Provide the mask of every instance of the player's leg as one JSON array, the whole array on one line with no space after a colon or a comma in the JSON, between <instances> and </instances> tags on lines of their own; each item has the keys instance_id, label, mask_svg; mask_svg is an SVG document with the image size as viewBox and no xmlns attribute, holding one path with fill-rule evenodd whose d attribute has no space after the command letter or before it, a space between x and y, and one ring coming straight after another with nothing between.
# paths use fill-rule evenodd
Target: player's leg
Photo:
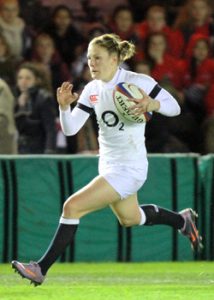
<instances>
[{"instance_id":1,"label":"player's leg","mask_svg":"<svg viewBox=\"0 0 214 300\"><path fill-rule=\"evenodd\" d=\"M27 278L36 284L41 284L44 280L45 275L50 267L64 251L69 243L70 244L73 239L77 229L79 223L79 219L83 216L88 213L102 208L112 203L116 202L120 200L120 196L108 182L103 178L103 177L99 176L93 180L89 184L73 195L65 202L63 209L62 217L60 218L60 222L54 237L49 247L46 252L40 260L36 263L25 264L15 261L12 262L13 267L24 277Z\"/></svg>"},{"instance_id":2,"label":"player's leg","mask_svg":"<svg viewBox=\"0 0 214 300\"><path fill-rule=\"evenodd\" d=\"M113 211L116 215L120 223L125 226L140 225L151 225L162 224L171 226L175 228L175 229L179 229L183 228L184 224L184 218L178 213L159 207L156 205L143 205L139 206L137 198L137 194L132 195L127 198L115 203L111 204L110 206Z\"/></svg>"},{"instance_id":3,"label":"player's leg","mask_svg":"<svg viewBox=\"0 0 214 300\"><path fill-rule=\"evenodd\" d=\"M196 227L195 220L197 216L196 212L189 208L183 210L178 213L158 206L156 205L151 204L149 205L142 205L140 206L141 208L144 212L146 216L146 221L144 225L149 225L149 226L158 224L163 225L168 225L178 230L179 230L179 232L188 237L191 243L193 250L199 250L203 247L201 243L201 237Z\"/></svg>"},{"instance_id":4,"label":"player's leg","mask_svg":"<svg viewBox=\"0 0 214 300\"><path fill-rule=\"evenodd\" d=\"M146 205L140 205L140 209L145 213L146 219L144 226L145 225L151 226L154 225L168 225L178 230L183 228L184 224L184 218L178 213L153 204L150 204Z\"/></svg>"},{"instance_id":5,"label":"player's leg","mask_svg":"<svg viewBox=\"0 0 214 300\"><path fill-rule=\"evenodd\" d=\"M65 249L67 245L71 242L75 234L81 217L91 212L105 207L109 204L119 200L120 196L116 192L102 176L98 176L91 182L86 186L70 197L68 199L65 203L63 207L63 212L58 229L52 243L49 248L45 254L38 262L42 270L42 272L44 275L52 264Z\"/></svg>"},{"instance_id":6,"label":"player's leg","mask_svg":"<svg viewBox=\"0 0 214 300\"><path fill-rule=\"evenodd\" d=\"M109 204L111 209L118 219L119 223L123 226L128 227L135 225L139 225L143 222L144 224L145 220L145 215L141 209L139 207L137 196L137 194L133 194L127 198L121 200L116 203Z\"/></svg>"},{"instance_id":7,"label":"player's leg","mask_svg":"<svg viewBox=\"0 0 214 300\"><path fill-rule=\"evenodd\" d=\"M184 210L178 213L152 204L138 206L137 196L136 194L125 199L110 205L111 209L117 217L121 225L127 226L138 225L152 226L153 225L167 225L172 227L180 231L184 235L188 237L191 243L193 249L197 250L202 247L201 238L196 227L195 222L196 213L190 208Z\"/></svg>"}]
</instances>

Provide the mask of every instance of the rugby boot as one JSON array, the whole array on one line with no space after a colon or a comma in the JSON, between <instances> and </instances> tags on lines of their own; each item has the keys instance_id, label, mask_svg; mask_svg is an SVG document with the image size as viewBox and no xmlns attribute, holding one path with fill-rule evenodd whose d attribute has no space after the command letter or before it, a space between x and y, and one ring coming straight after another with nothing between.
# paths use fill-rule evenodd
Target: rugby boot
<instances>
[{"instance_id":1,"label":"rugby boot","mask_svg":"<svg viewBox=\"0 0 214 300\"><path fill-rule=\"evenodd\" d=\"M31 261L29 264L22 263L15 260L13 261L12 262L12 268L15 269L15 272L18 272L22 277L27 279L31 281L31 285L33 283L35 286L40 285L42 284L45 278L46 277L42 274L41 269L38 263L34 262Z\"/></svg>"},{"instance_id":2,"label":"rugby boot","mask_svg":"<svg viewBox=\"0 0 214 300\"><path fill-rule=\"evenodd\" d=\"M184 224L183 228L178 231L181 233L189 239L191 244L192 249L196 251L200 251L203 247L202 242L201 244L202 237L200 236L196 226L195 221L196 217L198 217L197 213L193 210L191 208L187 208L179 212L179 213L184 219Z\"/></svg>"}]
</instances>

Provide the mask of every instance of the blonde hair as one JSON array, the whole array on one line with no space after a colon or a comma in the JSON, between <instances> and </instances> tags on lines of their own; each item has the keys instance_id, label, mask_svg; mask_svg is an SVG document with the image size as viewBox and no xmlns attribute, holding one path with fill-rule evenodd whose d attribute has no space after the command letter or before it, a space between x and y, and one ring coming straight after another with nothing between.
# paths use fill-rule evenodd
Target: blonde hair
<instances>
[{"instance_id":1,"label":"blonde hair","mask_svg":"<svg viewBox=\"0 0 214 300\"><path fill-rule=\"evenodd\" d=\"M117 35L112 33L110 34L104 34L97 37L96 37L90 41L90 44L94 44L104 48L108 51L109 54L116 53L118 56L119 63L121 63L135 55L135 46L133 43L126 40L121 40L121 38Z\"/></svg>"}]
</instances>

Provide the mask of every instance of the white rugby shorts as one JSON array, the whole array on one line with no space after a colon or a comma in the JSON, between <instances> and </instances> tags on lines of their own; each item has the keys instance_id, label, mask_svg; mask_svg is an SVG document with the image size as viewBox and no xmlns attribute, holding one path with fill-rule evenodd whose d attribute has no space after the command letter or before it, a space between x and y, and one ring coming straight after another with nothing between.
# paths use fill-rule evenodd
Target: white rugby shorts
<instances>
[{"instance_id":1,"label":"white rugby shorts","mask_svg":"<svg viewBox=\"0 0 214 300\"><path fill-rule=\"evenodd\" d=\"M105 178L108 183L112 186L121 197L121 199L125 199L134 194L142 187L145 182L147 178L148 167L148 163L147 162L144 164L144 168L140 168L132 166L121 165L116 163L107 162L103 163L103 162L99 164L99 174Z\"/></svg>"}]
</instances>

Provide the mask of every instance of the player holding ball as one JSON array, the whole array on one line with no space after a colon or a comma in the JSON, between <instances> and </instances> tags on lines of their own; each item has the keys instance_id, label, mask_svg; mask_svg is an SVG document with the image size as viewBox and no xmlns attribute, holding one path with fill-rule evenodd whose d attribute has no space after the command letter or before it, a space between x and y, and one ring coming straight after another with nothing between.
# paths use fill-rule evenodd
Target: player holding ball
<instances>
[{"instance_id":1,"label":"player holding ball","mask_svg":"<svg viewBox=\"0 0 214 300\"><path fill-rule=\"evenodd\" d=\"M21 276L27 278L36 285L42 284L44 280L48 270L74 238L76 231L83 216L89 213L110 206L122 226L143 225L154 225L159 224L168 225L178 230L189 239L193 249L198 250L201 246L201 239L195 224L196 213L190 208L185 209L179 213L171 211L153 204L139 206L137 192L143 185L147 177L148 162L144 136L145 128L145 122L130 120L130 114L140 118L149 113L156 112L171 117L180 114L180 108L175 99L165 90L158 85L151 77L122 69L119 64L135 55L135 46L127 41L123 41L117 36L113 34L105 34L95 38L89 43L87 55L91 75L93 80L86 85L80 96L73 92L73 85L65 81L57 90L57 98L59 105L61 126L65 135L75 135L82 127L91 114L95 112L99 126L99 175L87 185L68 198L65 202L57 230L45 254L37 262L23 263L14 260L11 265ZM115 91L122 82L121 99L133 103L127 106L122 114L115 104ZM133 88L129 84L139 87L143 97L134 98ZM76 107L71 111L70 105L78 99ZM126 107L121 103L121 109ZM130 91L130 97L126 95Z\"/></svg>"}]
</instances>

